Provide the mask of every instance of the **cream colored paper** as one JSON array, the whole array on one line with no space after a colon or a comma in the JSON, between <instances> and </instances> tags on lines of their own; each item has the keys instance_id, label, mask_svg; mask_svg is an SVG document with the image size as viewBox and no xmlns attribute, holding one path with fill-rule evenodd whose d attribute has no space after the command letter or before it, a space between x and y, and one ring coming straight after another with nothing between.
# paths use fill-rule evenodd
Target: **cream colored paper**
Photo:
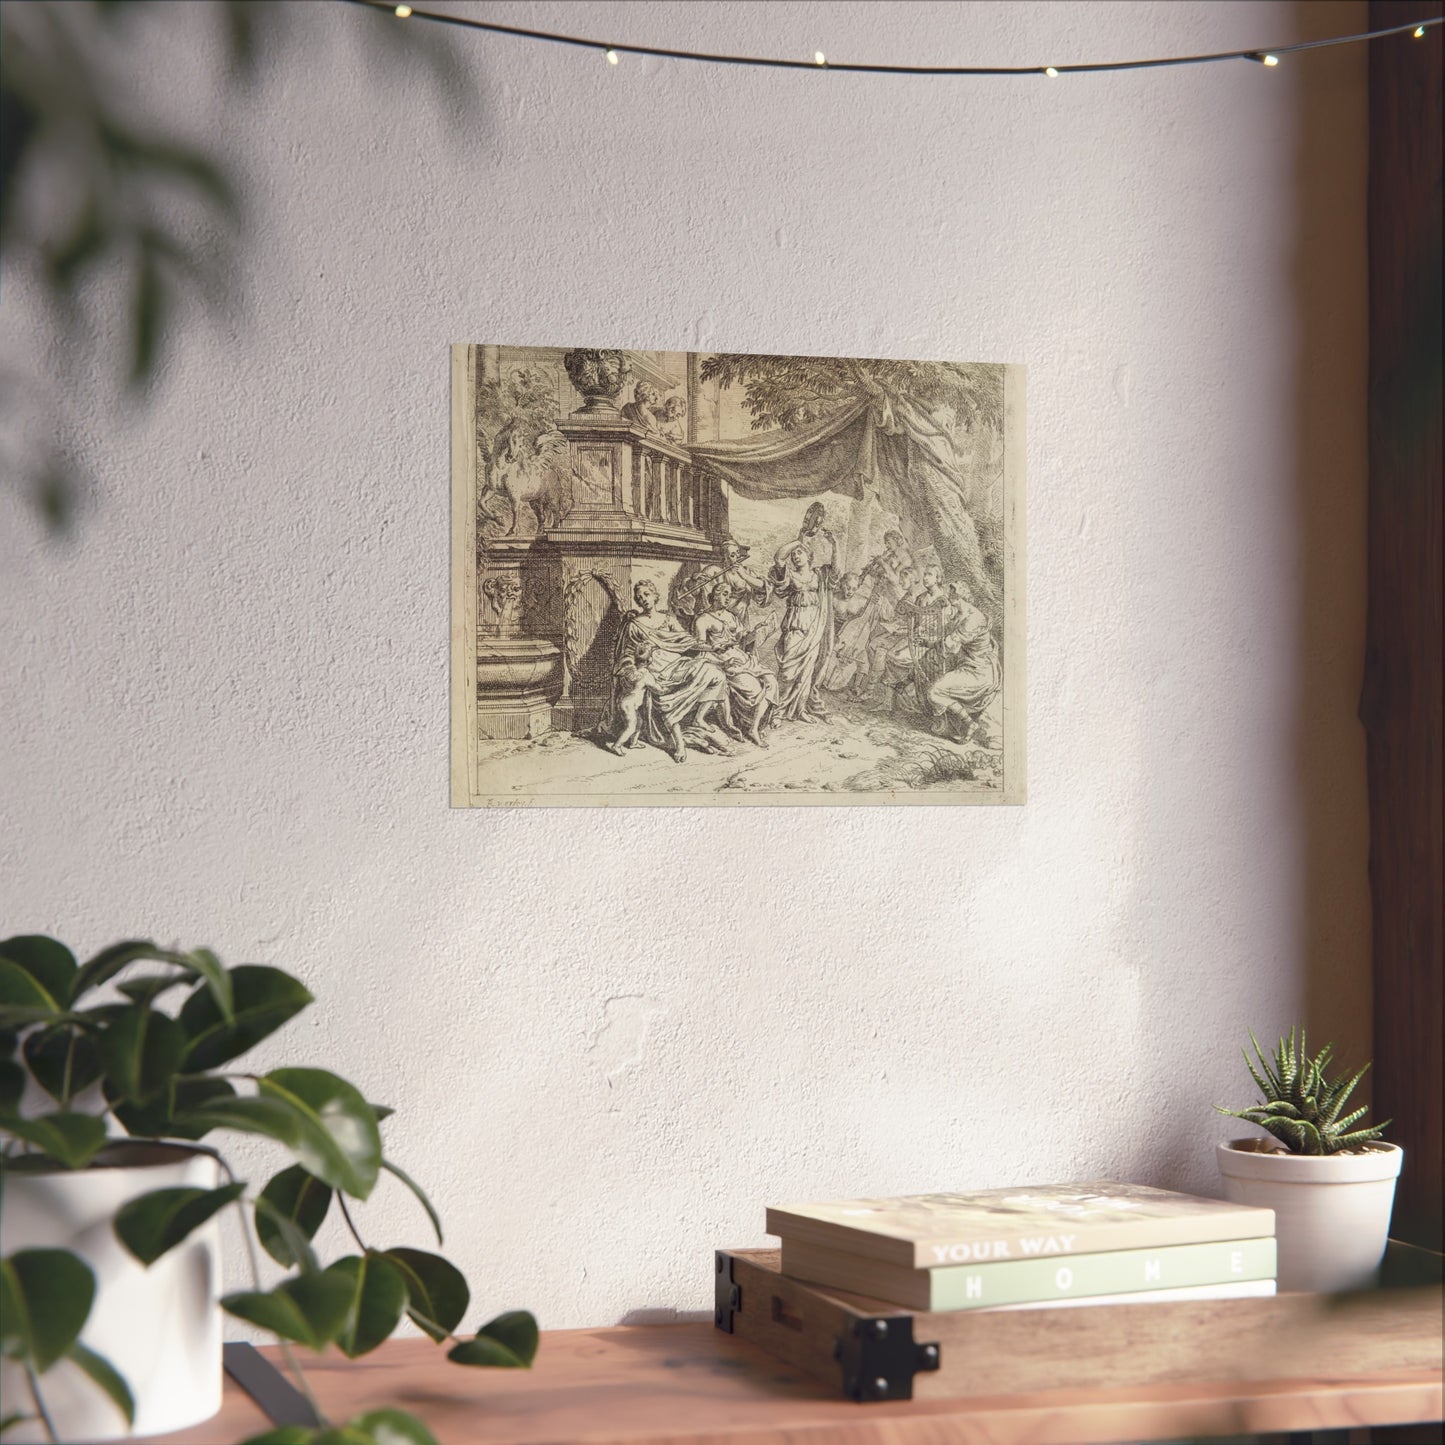
<instances>
[{"instance_id":1,"label":"cream colored paper","mask_svg":"<svg viewBox=\"0 0 1445 1445\"><path fill-rule=\"evenodd\" d=\"M1024 368L1002 365L457 345L451 353L452 551L452 801L454 806L909 805L1021 803L1025 800L1024 653Z\"/></svg>"}]
</instances>

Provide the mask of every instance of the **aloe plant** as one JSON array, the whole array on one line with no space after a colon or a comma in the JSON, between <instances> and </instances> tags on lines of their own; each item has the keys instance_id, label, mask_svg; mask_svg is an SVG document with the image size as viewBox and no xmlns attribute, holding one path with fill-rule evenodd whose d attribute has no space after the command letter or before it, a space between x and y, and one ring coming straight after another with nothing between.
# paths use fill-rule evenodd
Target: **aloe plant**
<instances>
[{"instance_id":1,"label":"aloe plant","mask_svg":"<svg viewBox=\"0 0 1445 1445\"><path fill-rule=\"evenodd\" d=\"M1368 1105L1343 1113L1346 1102L1370 1066L1368 1062L1348 1079L1328 1079L1325 1070L1333 1055L1333 1043L1327 1044L1313 1059L1308 1055L1304 1025L1291 1029L1288 1039L1281 1037L1272 1060L1266 1059L1251 1030L1250 1039L1260 1066L1257 1070L1246 1049L1241 1052L1262 1097L1261 1101L1240 1111L1216 1106L1221 1114L1246 1120L1267 1130L1294 1155L1332 1155L1380 1138L1390 1119L1374 1127L1351 1129L1368 1113Z\"/></svg>"},{"instance_id":2,"label":"aloe plant","mask_svg":"<svg viewBox=\"0 0 1445 1445\"><path fill-rule=\"evenodd\" d=\"M423 1191L384 1152L380 1124L393 1110L370 1102L346 1079L315 1067L276 1068L260 1075L239 1069L234 1061L314 1001L304 985L278 968L251 964L228 967L209 949L173 950L145 941L118 942L81 965L69 948L52 938L29 934L0 942L0 1174L36 1166L82 1169L117 1139L184 1140L216 1157L227 1180L219 1189L171 1188L152 1191L122 1206L112 1223L119 1241L147 1267L225 1207L238 1208L248 1239L254 1286L221 1299L228 1313L276 1335L304 1393L310 1394L287 1341L320 1351L333 1344L352 1359L380 1345L406 1316L459 1365L529 1367L538 1345L537 1324L527 1311L508 1311L461 1339L455 1333L471 1306L467 1281L444 1256L402 1245L376 1249L361 1237L346 1200L366 1200L385 1173L414 1193L442 1246L441 1222ZM63 1358L77 1366L133 1421L130 1387L110 1363L79 1342L97 1287L86 1261L65 1249L24 1249L0 1260L0 1353L22 1365L32 1392L28 1410L7 1399L0 1429L37 1415L54 1438L44 1401L44 1374ZM335 1440L436 1445L423 1423L406 1413L383 1408L345 1424L267 1432L254 1445L296 1445ZM198 1143L224 1130L260 1135L282 1146L293 1161L257 1190L237 1178L215 1145ZM358 1250L322 1268L311 1243L334 1204ZM251 1229L263 1250L292 1274L267 1290L256 1275ZM26 1101L47 1096L51 1102L33 1110ZM132 965L160 965L135 976Z\"/></svg>"}]
</instances>

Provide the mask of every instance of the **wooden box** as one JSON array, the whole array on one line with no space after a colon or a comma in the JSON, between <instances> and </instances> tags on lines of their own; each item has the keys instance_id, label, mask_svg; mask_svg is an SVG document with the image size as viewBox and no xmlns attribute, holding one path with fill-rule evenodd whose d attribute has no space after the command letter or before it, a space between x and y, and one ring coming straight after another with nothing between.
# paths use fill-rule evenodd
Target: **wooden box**
<instances>
[{"instance_id":1,"label":"wooden box","mask_svg":"<svg viewBox=\"0 0 1445 1445\"><path fill-rule=\"evenodd\" d=\"M1145 1303L996 1311L920 1312L783 1277L776 1249L717 1252L715 1324L816 1377L846 1398L860 1402L1007 1394L1071 1388L1121 1388L1175 1382L1348 1378L1394 1371L1440 1370L1442 1359L1442 1255L1392 1242L1377 1289L1339 1296L1296 1293L1249 1299Z\"/></svg>"}]
</instances>

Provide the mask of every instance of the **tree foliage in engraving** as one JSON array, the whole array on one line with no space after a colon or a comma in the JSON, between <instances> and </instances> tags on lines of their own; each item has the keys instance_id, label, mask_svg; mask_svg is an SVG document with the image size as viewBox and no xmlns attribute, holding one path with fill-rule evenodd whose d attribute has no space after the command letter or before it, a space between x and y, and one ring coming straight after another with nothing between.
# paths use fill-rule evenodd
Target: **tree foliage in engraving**
<instances>
[{"instance_id":1,"label":"tree foliage in engraving","mask_svg":"<svg viewBox=\"0 0 1445 1445\"><path fill-rule=\"evenodd\" d=\"M719 353L701 363L700 378L727 386L741 384L754 429L801 427L867 397L892 395L904 398L927 413L950 408L959 424L970 429L981 426L1003 429L1003 368L969 363Z\"/></svg>"}]
</instances>

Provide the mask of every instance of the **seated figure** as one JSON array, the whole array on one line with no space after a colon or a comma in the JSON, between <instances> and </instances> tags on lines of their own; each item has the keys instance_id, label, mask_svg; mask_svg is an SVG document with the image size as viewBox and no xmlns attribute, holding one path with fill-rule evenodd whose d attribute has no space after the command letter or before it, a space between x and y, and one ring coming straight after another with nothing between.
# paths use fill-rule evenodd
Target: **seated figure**
<instances>
[{"instance_id":1,"label":"seated figure","mask_svg":"<svg viewBox=\"0 0 1445 1445\"><path fill-rule=\"evenodd\" d=\"M991 707L1001 690L1002 673L998 649L986 617L958 587L955 592L945 634L938 646L938 671L928 691L928 702L934 717L934 732L953 740L996 749L1000 743L990 719Z\"/></svg>"},{"instance_id":2,"label":"seated figure","mask_svg":"<svg viewBox=\"0 0 1445 1445\"><path fill-rule=\"evenodd\" d=\"M669 612L658 608L659 590L653 582L644 579L634 586L635 608L623 616L614 652L612 726L604 726L602 740L609 751L622 756L627 748L646 742L667 750L677 763L685 762L688 745L708 752L731 752L717 719L731 727L728 705L728 684L724 670Z\"/></svg>"},{"instance_id":3,"label":"seated figure","mask_svg":"<svg viewBox=\"0 0 1445 1445\"><path fill-rule=\"evenodd\" d=\"M727 678L731 719L755 745L766 747L761 732L777 699L777 680L772 672L760 669L751 656L753 636L742 629L733 610L735 589L725 576L713 583L707 608L696 617L695 628L698 641L711 650Z\"/></svg>"}]
</instances>

